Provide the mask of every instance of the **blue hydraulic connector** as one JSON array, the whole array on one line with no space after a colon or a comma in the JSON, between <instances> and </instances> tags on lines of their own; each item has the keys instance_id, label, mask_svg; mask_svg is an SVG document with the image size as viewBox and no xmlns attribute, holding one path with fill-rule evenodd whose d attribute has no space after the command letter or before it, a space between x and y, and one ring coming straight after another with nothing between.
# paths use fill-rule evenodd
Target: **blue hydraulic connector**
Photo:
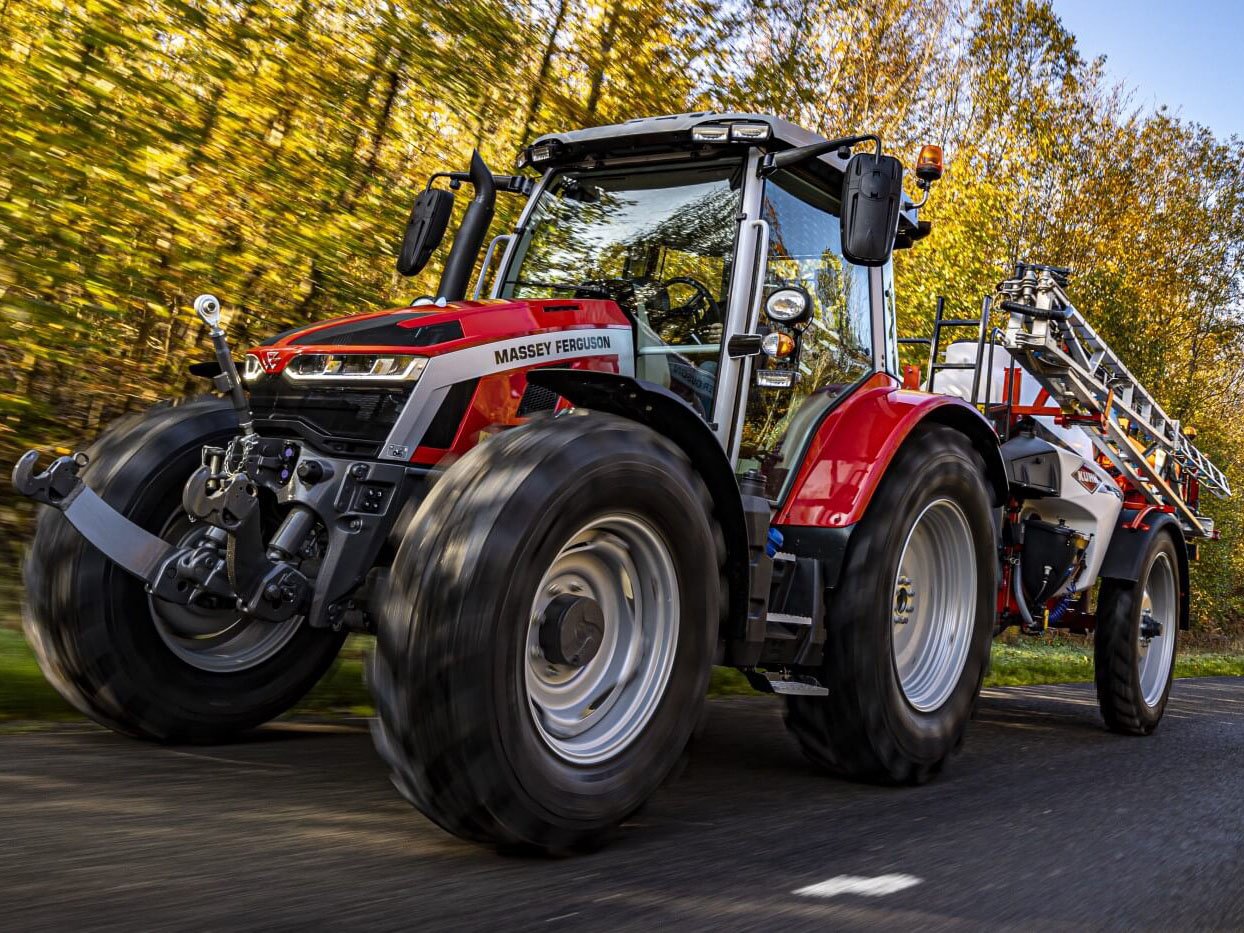
<instances>
[{"instance_id":1,"label":"blue hydraulic connector","mask_svg":"<svg viewBox=\"0 0 1244 933\"><path fill-rule=\"evenodd\" d=\"M766 553L769 558L773 558L780 549L783 543L784 538L781 532L775 528L770 527L766 545Z\"/></svg>"}]
</instances>

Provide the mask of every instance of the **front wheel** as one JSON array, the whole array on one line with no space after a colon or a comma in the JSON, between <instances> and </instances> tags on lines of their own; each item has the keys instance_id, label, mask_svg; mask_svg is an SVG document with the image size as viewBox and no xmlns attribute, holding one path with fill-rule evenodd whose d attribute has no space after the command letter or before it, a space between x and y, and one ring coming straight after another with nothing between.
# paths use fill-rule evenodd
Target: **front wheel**
<instances>
[{"instance_id":1,"label":"front wheel","mask_svg":"<svg viewBox=\"0 0 1244 933\"><path fill-rule=\"evenodd\" d=\"M680 761L703 704L718 613L722 552L704 485L678 450L644 426L593 413L556 418L515 429L483 443L446 472L407 528L392 571L369 680L377 705L376 743L393 770L394 783L422 813L456 835L478 841L558 852L594 846L647 799Z\"/></svg>"},{"instance_id":2,"label":"front wheel","mask_svg":"<svg viewBox=\"0 0 1244 933\"><path fill-rule=\"evenodd\" d=\"M1104 720L1111 731L1132 735L1149 735L1161 721L1172 682L1181 609L1178 562L1175 539L1165 533L1156 533L1149 545L1137 582L1102 580L1096 616L1094 661L1097 696Z\"/></svg>"},{"instance_id":3,"label":"front wheel","mask_svg":"<svg viewBox=\"0 0 1244 933\"><path fill-rule=\"evenodd\" d=\"M25 566L26 597L24 627L45 676L70 703L97 722L125 735L164 742L220 743L286 712L316 683L336 657L345 634L307 627L301 616L282 624L243 619L230 604L176 605L148 596L141 582L123 571L83 538L59 511L43 508ZM202 446L223 443L236 432L236 416L225 399L199 398L126 417L110 428L89 450L90 461L82 479L111 506L139 526L173 543L186 544L205 532L205 525L191 521L180 505L184 481L200 463Z\"/></svg>"},{"instance_id":4,"label":"front wheel","mask_svg":"<svg viewBox=\"0 0 1244 933\"><path fill-rule=\"evenodd\" d=\"M981 458L962 434L948 427L933 425L917 429L897 453L852 538L840 581L826 607L827 629L822 677L827 697L788 697L787 724L811 761L843 777L887 783L920 783L935 774L962 741L988 662L993 622L997 558L995 525Z\"/></svg>"}]
</instances>

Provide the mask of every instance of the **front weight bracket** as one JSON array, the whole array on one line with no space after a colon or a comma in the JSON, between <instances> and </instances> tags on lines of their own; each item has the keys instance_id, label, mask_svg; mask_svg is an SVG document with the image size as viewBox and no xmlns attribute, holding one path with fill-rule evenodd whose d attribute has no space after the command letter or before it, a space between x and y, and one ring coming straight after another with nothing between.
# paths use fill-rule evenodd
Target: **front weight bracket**
<instances>
[{"instance_id":1,"label":"front weight bracket","mask_svg":"<svg viewBox=\"0 0 1244 933\"><path fill-rule=\"evenodd\" d=\"M13 484L19 492L43 504L60 510L79 533L115 563L150 586L155 586L161 578L163 566L177 553L179 549L128 520L87 487L77 474L88 462L82 453L58 458L44 472L35 472L38 455L36 451L29 451L20 458L13 471Z\"/></svg>"}]
</instances>

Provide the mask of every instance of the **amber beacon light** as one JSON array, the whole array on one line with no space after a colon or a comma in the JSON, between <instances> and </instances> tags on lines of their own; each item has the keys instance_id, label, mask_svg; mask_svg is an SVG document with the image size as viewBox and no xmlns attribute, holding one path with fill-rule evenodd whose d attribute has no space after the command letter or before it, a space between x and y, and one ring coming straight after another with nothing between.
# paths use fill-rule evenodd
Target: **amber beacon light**
<instances>
[{"instance_id":1,"label":"amber beacon light","mask_svg":"<svg viewBox=\"0 0 1244 933\"><path fill-rule=\"evenodd\" d=\"M943 174L943 152L941 147L936 145L924 145L921 149L916 162L915 173L922 182L933 182L939 180Z\"/></svg>"}]
</instances>

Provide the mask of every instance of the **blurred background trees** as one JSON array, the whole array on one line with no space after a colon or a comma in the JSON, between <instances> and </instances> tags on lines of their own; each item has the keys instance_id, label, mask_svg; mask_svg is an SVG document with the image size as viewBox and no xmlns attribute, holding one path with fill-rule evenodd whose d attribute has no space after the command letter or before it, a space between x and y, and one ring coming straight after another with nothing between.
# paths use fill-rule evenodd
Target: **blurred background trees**
<instances>
[{"instance_id":1,"label":"blurred background trees","mask_svg":"<svg viewBox=\"0 0 1244 933\"><path fill-rule=\"evenodd\" d=\"M901 329L924 334L938 293L970 312L1017 256L1074 268L1073 296L1097 327L1244 490L1244 316L1240 295L1244 257L1244 145L1166 114L1141 112L1087 60L1044 0L750 0L510 0L274 0L0 0L0 463L6 469L26 446L80 447L118 413L195 389L184 368L207 353L203 335L187 308L195 295L209 289L225 300L231 337L241 345L299 321L404 303L436 282L437 266L414 284L396 276L392 263L410 199L433 170L464 167L473 145L496 167L509 167L519 147L542 131L708 107L772 111L824 133L878 131L908 163L923 141L946 146L949 172L923 216L934 221L934 235L896 261ZM1210 631L1244 631L1244 502L1211 506L1229 543L1206 548L1198 576L1197 623ZM31 512L4 484L0 495L1 575L11 586Z\"/></svg>"}]
</instances>

